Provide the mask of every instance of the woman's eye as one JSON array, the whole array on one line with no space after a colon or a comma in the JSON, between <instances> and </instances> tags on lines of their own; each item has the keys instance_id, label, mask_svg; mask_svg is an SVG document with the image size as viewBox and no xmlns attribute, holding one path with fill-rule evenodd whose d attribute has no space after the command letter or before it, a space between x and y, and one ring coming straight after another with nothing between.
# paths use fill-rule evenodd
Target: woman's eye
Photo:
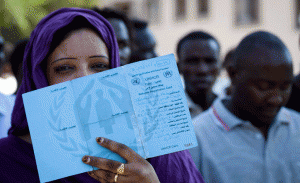
<instances>
[{"instance_id":1,"label":"woman's eye","mask_svg":"<svg viewBox=\"0 0 300 183\"><path fill-rule=\"evenodd\" d=\"M55 72L59 73L64 72L65 72L72 69L72 67L65 65L61 66L55 67Z\"/></svg>"},{"instance_id":2,"label":"woman's eye","mask_svg":"<svg viewBox=\"0 0 300 183\"><path fill-rule=\"evenodd\" d=\"M104 70L109 69L108 65L104 63L96 63L98 64L94 64L92 67L93 69Z\"/></svg>"}]
</instances>

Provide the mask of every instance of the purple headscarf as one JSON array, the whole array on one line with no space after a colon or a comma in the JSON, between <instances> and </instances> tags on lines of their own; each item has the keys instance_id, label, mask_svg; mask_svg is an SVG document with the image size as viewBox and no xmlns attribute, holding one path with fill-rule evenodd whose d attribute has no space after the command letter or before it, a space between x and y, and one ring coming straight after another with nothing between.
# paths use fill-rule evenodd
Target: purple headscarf
<instances>
[{"instance_id":1,"label":"purple headscarf","mask_svg":"<svg viewBox=\"0 0 300 183\"><path fill-rule=\"evenodd\" d=\"M31 34L30 40L25 50L23 61L23 80L17 94L12 116L12 126L8 133L16 135L24 135L29 133L27 120L26 117L22 98L22 94L30 91L48 86L48 82L46 76L42 69L41 64L42 61L46 61L46 56L48 55L54 34L62 28L68 25L77 17L83 17L99 32L109 51L110 63L111 67L115 68L120 65L117 41L116 40L113 29L107 20L97 13L91 10L75 8L63 8L51 13L41 20Z\"/></svg>"}]
</instances>

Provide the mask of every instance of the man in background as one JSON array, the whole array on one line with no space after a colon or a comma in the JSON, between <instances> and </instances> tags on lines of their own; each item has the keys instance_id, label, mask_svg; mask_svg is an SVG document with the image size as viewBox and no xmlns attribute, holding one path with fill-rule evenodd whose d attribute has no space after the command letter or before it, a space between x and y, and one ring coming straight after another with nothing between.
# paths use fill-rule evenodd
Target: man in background
<instances>
[{"instance_id":1,"label":"man in background","mask_svg":"<svg viewBox=\"0 0 300 183\"><path fill-rule=\"evenodd\" d=\"M300 112L300 74L298 74L298 75L294 77L294 79L293 83L291 96L287 104L286 103L286 107L294 110L298 112Z\"/></svg>"},{"instance_id":2,"label":"man in background","mask_svg":"<svg viewBox=\"0 0 300 183\"><path fill-rule=\"evenodd\" d=\"M232 50L229 50L227 54L225 56L224 60L222 64L222 68L226 70L226 71L229 76L229 68L232 67L234 57L234 53L235 49L230 49ZM232 91L232 86L231 84L225 88L225 94L226 96L230 96Z\"/></svg>"},{"instance_id":3,"label":"man in background","mask_svg":"<svg viewBox=\"0 0 300 183\"><path fill-rule=\"evenodd\" d=\"M298 75L294 77L294 79L293 83L291 96L289 100L286 105L286 107L294 110L298 112L300 112L300 94L299 96L300 92L300 72ZM300 42L300 37L299 39L299 44Z\"/></svg>"},{"instance_id":4,"label":"man in background","mask_svg":"<svg viewBox=\"0 0 300 183\"><path fill-rule=\"evenodd\" d=\"M121 13L107 8L103 9L100 9L96 7L92 9L101 15L106 19L109 21L113 28L117 39L119 50L120 59L121 65L125 65L129 63L131 54L132 46L131 37L132 39L131 33L132 35L132 28L131 23L127 16Z\"/></svg>"},{"instance_id":5,"label":"man in background","mask_svg":"<svg viewBox=\"0 0 300 183\"><path fill-rule=\"evenodd\" d=\"M13 109L14 101L15 98L10 96L5 95L1 93L0 94L0 138L6 137L7 135L7 133L11 123L11 113ZM3 37L0 36L0 77L3 73L5 64L6 64L5 56L4 51L4 45L5 43ZM0 87L4 87L6 86L1 86L0 84Z\"/></svg>"},{"instance_id":6,"label":"man in background","mask_svg":"<svg viewBox=\"0 0 300 183\"><path fill-rule=\"evenodd\" d=\"M23 75L23 62L24 52L27 44L29 40L28 39L24 39L24 40L19 41L16 43L12 52L8 59L10 64L11 64L11 68L14 75L17 81L17 88L15 93L13 94L16 94L21 84Z\"/></svg>"},{"instance_id":7,"label":"man in background","mask_svg":"<svg viewBox=\"0 0 300 183\"><path fill-rule=\"evenodd\" d=\"M300 158L300 114L292 110L283 107L289 99L293 78L293 67L291 55L287 48L279 38L272 34L267 32L259 31L246 36L240 43L235 51L235 55L232 66L229 66L229 74L231 79L232 87L231 97L223 99L218 98L208 110L201 114L194 120L194 124L196 135L198 142L198 147L190 149L190 152L196 165L202 174L207 183L214 182L232 183L235 182L262 182L266 183L293 182L300 182L299 170Z\"/></svg>"},{"instance_id":8,"label":"man in background","mask_svg":"<svg viewBox=\"0 0 300 183\"><path fill-rule=\"evenodd\" d=\"M188 34L182 38L179 42L177 46L178 66L179 72L183 75L184 79L186 94L190 111L192 119L203 111L208 109L212 103L217 97L213 92L212 88L218 75L220 68L220 46L217 40L211 35L205 32L201 31L195 31Z\"/></svg>"},{"instance_id":9,"label":"man in background","mask_svg":"<svg viewBox=\"0 0 300 183\"><path fill-rule=\"evenodd\" d=\"M147 22L135 19L133 21L132 19L133 29L133 35L132 33L133 39L133 48L130 61L131 63L139 61L157 57L157 54L155 50L156 44L156 40L154 36L148 26Z\"/></svg>"}]
</instances>

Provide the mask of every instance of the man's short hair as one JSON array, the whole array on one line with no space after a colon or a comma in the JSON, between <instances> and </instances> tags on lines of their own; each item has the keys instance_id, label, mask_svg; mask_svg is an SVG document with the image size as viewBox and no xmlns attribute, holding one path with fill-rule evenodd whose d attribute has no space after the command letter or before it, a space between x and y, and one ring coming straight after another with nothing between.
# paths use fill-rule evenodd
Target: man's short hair
<instances>
[{"instance_id":1,"label":"man's short hair","mask_svg":"<svg viewBox=\"0 0 300 183\"><path fill-rule=\"evenodd\" d=\"M236 48L233 61L233 66L239 68L241 67L243 63L242 60L249 54L253 54L253 51L258 48L262 47L268 48L272 50L284 51L288 50L286 46L278 37L273 34L269 32L263 31L259 31L252 33L245 37Z\"/></svg>"},{"instance_id":2,"label":"man's short hair","mask_svg":"<svg viewBox=\"0 0 300 183\"><path fill-rule=\"evenodd\" d=\"M131 21L134 28L140 30L146 29L148 27L148 23L145 21L136 19L132 19Z\"/></svg>"},{"instance_id":3,"label":"man's short hair","mask_svg":"<svg viewBox=\"0 0 300 183\"><path fill-rule=\"evenodd\" d=\"M235 49L234 47L233 49L229 50L224 58L224 60L222 64L222 68L226 68L230 65L232 65L232 63L229 63L234 59L234 55Z\"/></svg>"},{"instance_id":4,"label":"man's short hair","mask_svg":"<svg viewBox=\"0 0 300 183\"><path fill-rule=\"evenodd\" d=\"M210 34L206 32L202 31L194 31L190 33L185 36L178 42L177 47L177 53L178 57L180 55L180 51L183 44L185 42L189 40L213 40L217 43L219 51L220 49L220 45L218 41Z\"/></svg>"},{"instance_id":5,"label":"man's short hair","mask_svg":"<svg viewBox=\"0 0 300 183\"><path fill-rule=\"evenodd\" d=\"M128 30L130 41L132 37L132 25L130 20L126 15L122 13L108 8L100 9L97 7L93 7L92 10L96 12L102 16L106 19L117 19L123 21Z\"/></svg>"},{"instance_id":6,"label":"man's short hair","mask_svg":"<svg viewBox=\"0 0 300 183\"><path fill-rule=\"evenodd\" d=\"M24 53L26 46L29 41L28 39L24 39L26 40L22 40L16 43L15 47L8 60L10 60L9 61L11 65L12 71L15 76L17 76L20 68L18 67L21 66L22 66L23 62Z\"/></svg>"}]
</instances>

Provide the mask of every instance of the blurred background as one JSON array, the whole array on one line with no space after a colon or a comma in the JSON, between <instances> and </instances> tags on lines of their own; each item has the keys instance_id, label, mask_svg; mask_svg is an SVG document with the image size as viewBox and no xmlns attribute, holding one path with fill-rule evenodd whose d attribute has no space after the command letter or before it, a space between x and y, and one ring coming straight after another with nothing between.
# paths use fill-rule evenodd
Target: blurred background
<instances>
[{"instance_id":1,"label":"blurred background","mask_svg":"<svg viewBox=\"0 0 300 183\"><path fill-rule=\"evenodd\" d=\"M95 6L102 8L107 7L126 13L129 17L142 19L149 22L149 26L155 36L157 42L156 51L160 56L172 53L176 53L175 49L178 41L185 35L193 30L203 30L211 34L217 38L221 45L221 52L223 56L232 48L235 47L244 36L253 31L260 30L265 30L273 33L280 37L285 43L292 54L294 62L294 73L299 73L300 68L299 55L300 4L300 0L0 0L0 34L5 38L7 48L22 39L29 37L31 32L40 19L49 13L61 7L84 7L89 8ZM16 80L12 75L9 67L6 67L5 71L0 77L0 92L7 94L13 94L16 88ZM227 84L226 73L222 71L214 89L217 94L221 87Z\"/></svg>"}]
</instances>

